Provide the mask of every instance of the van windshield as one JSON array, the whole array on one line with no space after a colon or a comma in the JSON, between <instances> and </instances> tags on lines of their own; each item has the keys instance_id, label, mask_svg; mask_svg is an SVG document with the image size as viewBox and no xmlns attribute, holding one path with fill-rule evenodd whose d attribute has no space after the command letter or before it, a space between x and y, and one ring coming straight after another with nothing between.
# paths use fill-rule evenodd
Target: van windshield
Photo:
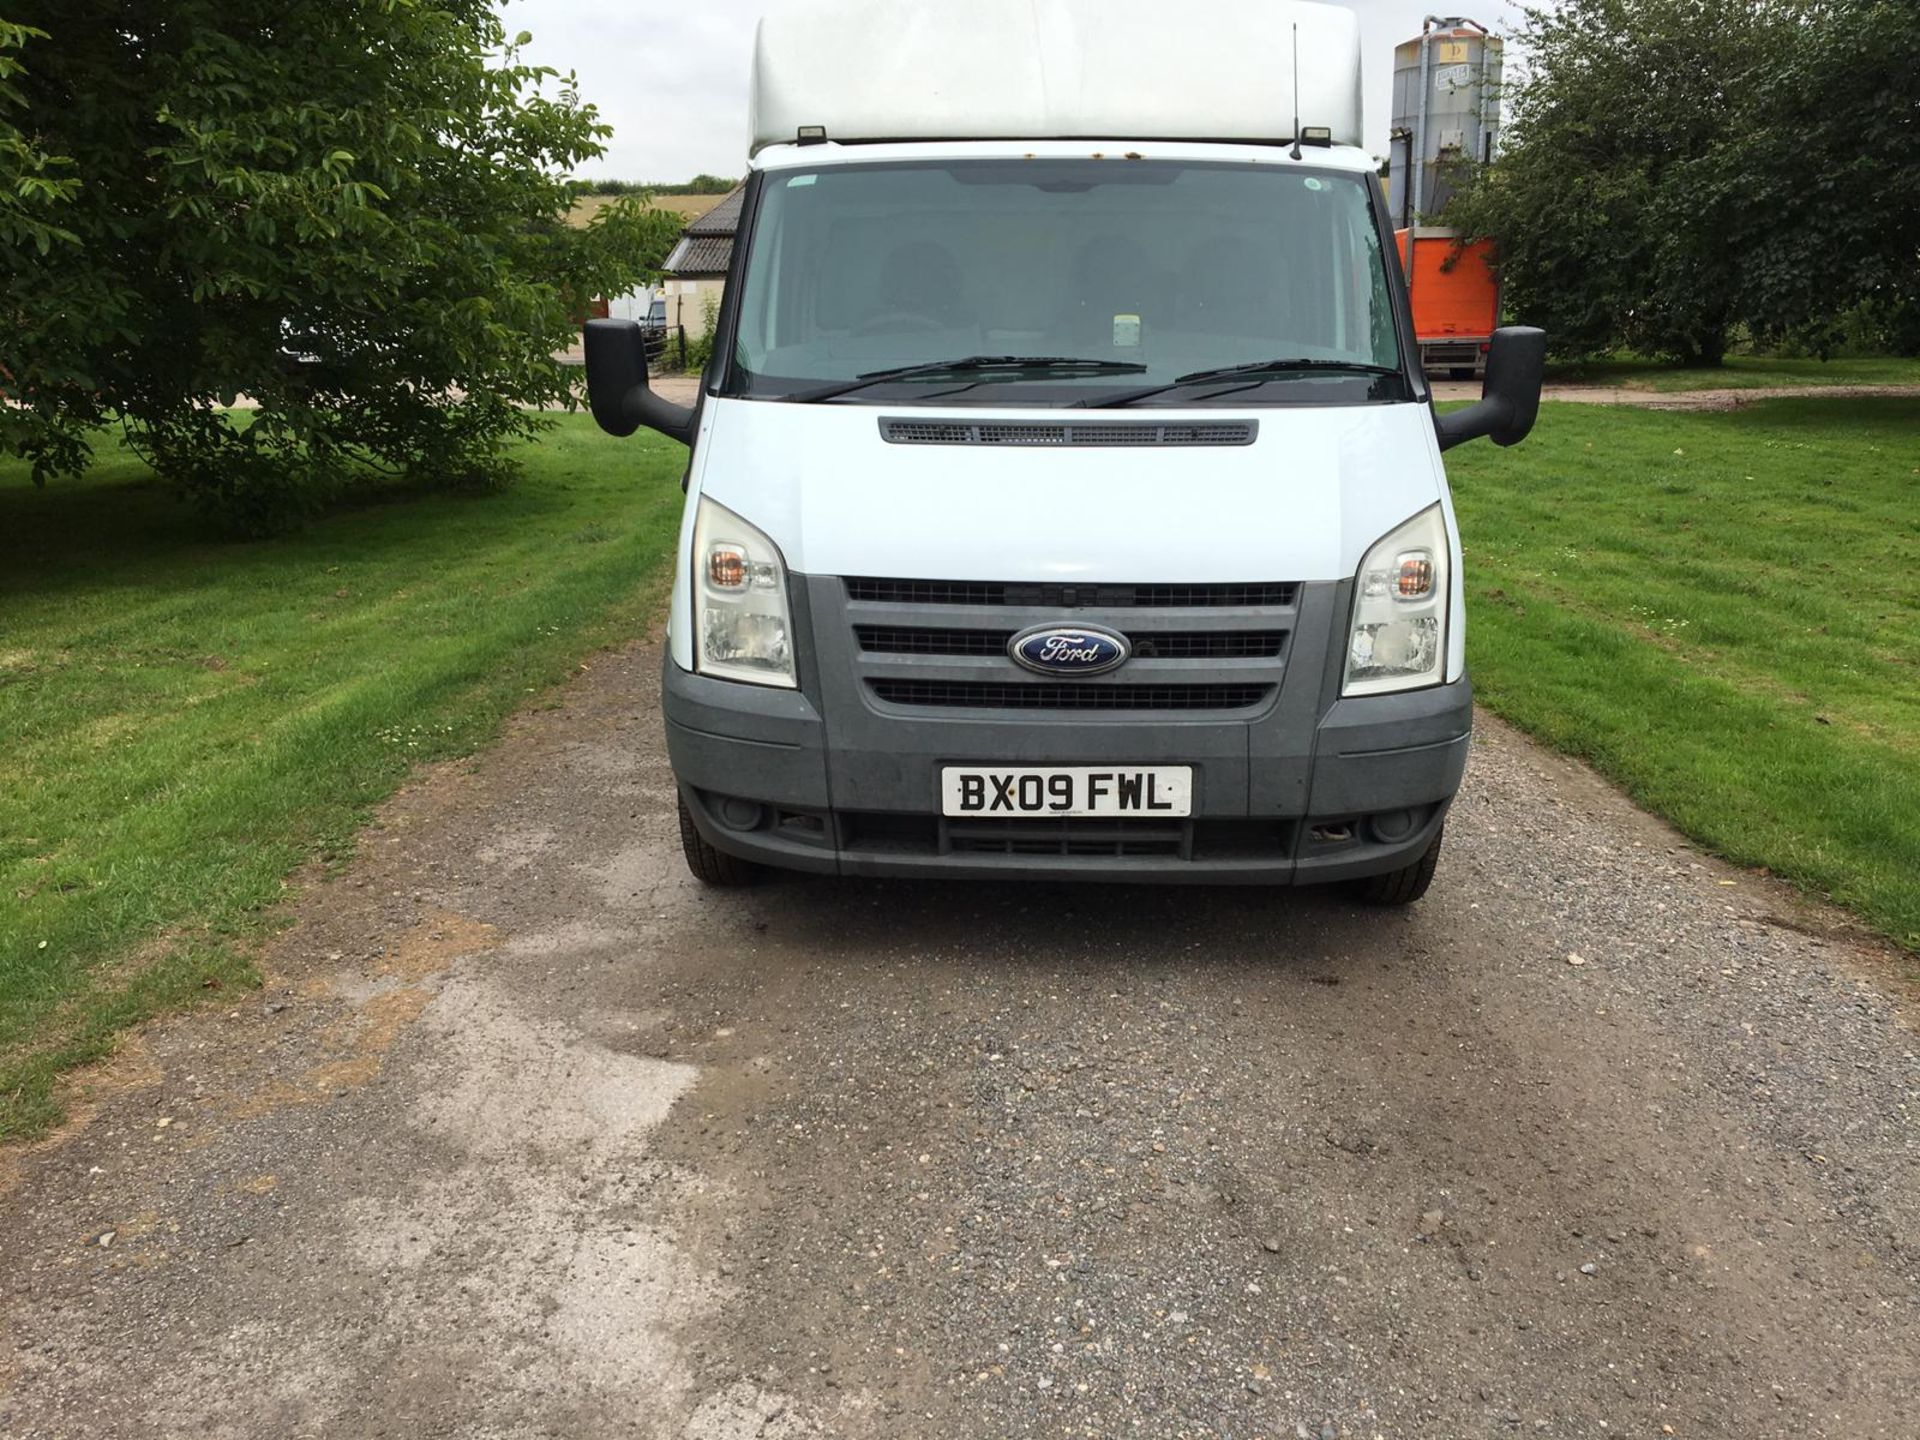
<instances>
[{"instance_id":1,"label":"van windshield","mask_svg":"<svg viewBox=\"0 0 1920 1440\"><path fill-rule=\"evenodd\" d=\"M848 402L992 398L997 403L1100 403L1132 392L1154 404L1200 404L1214 394L1235 404L1407 398L1382 250L1364 175L1294 166L1086 158L855 164L765 176L744 275L726 393L756 398L840 397L836 384L881 371L971 357L1045 357L1107 363L919 372L845 393ZM1297 365L1232 380L1173 383L1200 372L1273 361L1325 361L1326 368Z\"/></svg>"}]
</instances>

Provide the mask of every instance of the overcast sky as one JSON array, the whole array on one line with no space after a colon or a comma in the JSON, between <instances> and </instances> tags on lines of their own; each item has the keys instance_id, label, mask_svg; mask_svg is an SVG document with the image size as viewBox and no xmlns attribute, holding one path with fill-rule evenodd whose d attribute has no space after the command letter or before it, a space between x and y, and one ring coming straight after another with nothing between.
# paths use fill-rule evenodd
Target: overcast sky
<instances>
[{"instance_id":1,"label":"overcast sky","mask_svg":"<svg viewBox=\"0 0 1920 1440\"><path fill-rule=\"evenodd\" d=\"M530 59L578 74L582 93L615 129L607 156L584 169L593 177L656 181L683 180L701 172L733 176L744 172L746 156L746 93L754 22L775 0L505 0L507 31L531 31ZM1350 0L1361 18L1365 69L1367 144L1379 156L1386 153L1393 47L1418 35L1423 17L1433 10L1424 0ZM1468 0L1468 14L1498 31L1507 31L1519 20L1517 5Z\"/></svg>"}]
</instances>

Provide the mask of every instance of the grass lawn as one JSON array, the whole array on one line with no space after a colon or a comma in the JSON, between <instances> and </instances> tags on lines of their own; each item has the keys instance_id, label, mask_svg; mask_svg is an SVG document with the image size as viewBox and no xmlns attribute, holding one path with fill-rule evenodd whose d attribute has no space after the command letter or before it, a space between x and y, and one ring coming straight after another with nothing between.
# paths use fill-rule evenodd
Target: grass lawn
<instances>
[{"instance_id":1,"label":"grass lawn","mask_svg":"<svg viewBox=\"0 0 1920 1440\"><path fill-rule=\"evenodd\" d=\"M1622 357L1552 367L1549 378L1551 384L1612 386L1660 392L1676 392L1707 389L1740 389L1820 385L1920 385L1920 358L1883 357L1820 359L1733 355L1720 367L1678 368L1641 357Z\"/></svg>"},{"instance_id":2,"label":"grass lawn","mask_svg":"<svg viewBox=\"0 0 1920 1440\"><path fill-rule=\"evenodd\" d=\"M1661 413L1565 404L1544 406L1534 436L1515 450L1466 445L1448 456L1468 559L1469 658L1480 699L1530 732L1594 763L1642 803L1732 859L1767 868L1846 904L1909 948L1920 949L1920 408L1908 399L1773 399L1730 414Z\"/></svg>"},{"instance_id":3,"label":"grass lawn","mask_svg":"<svg viewBox=\"0 0 1920 1440\"><path fill-rule=\"evenodd\" d=\"M268 542L222 542L125 452L108 453L88 478L34 491L16 465L0 466L0 915L0 1137L30 1134L58 1119L50 1085L60 1069L103 1052L120 1026L201 992L250 982L250 954L287 875L310 857L343 855L369 811L420 761L464 753L487 739L508 709L571 672L585 653L652 623L679 513L684 451L654 436L616 443L573 415L529 455L520 485L489 497L387 497Z\"/></svg>"}]
</instances>

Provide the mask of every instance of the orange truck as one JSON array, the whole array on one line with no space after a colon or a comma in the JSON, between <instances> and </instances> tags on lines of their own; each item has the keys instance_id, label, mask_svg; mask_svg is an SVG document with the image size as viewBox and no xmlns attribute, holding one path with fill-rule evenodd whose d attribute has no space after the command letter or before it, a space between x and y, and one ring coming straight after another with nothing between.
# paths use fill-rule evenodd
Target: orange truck
<instances>
[{"instance_id":1,"label":"orange truck","mask_svg":"<svg viewBox=\"0 0 1920 1440\"><path fill-rule=\"evenodd\" d=\"M1454 379L1468 379L1483 373L1493 332L1499 324L1500 293L1492 262L1492 242L1485 239L1460 242L1457 230L1422 226L1395 232L1403 271L1407 277L1415 332L1424 366L1430 377L1443 372Z\"/></svg>"}]
</instances>

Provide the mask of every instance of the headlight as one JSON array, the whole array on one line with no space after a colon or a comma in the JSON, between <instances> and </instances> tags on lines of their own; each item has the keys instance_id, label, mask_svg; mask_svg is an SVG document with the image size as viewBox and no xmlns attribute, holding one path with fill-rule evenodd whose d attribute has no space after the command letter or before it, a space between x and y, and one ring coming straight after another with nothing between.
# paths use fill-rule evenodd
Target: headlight
<instances>
[{"instance_id":1,"label":"headlight","mask_svg":"<svg viewBox=\"0 0 1920 1440\"><path fill-rule=\"evenodd\" d=\"M1449 548L1442 511L1437 504L1396 528L1372 547L1361 564L1356 582L1343 695L1367 695L1418 688L1442 682L1446 660L1446 620L1449 602Z\"/></svg>"},{"instance_id":2,"label":"headlight","mask_svg":"<svg viewBox=\"0 0 1920 1440\"><path fill-rule=\"evenodd\" d=\"M693 535L695 668L701 673L725 679L772 686L796 688L786 573L778 548L763 533L721 505L701 497Z\"/></svg>"}]
</instances>

